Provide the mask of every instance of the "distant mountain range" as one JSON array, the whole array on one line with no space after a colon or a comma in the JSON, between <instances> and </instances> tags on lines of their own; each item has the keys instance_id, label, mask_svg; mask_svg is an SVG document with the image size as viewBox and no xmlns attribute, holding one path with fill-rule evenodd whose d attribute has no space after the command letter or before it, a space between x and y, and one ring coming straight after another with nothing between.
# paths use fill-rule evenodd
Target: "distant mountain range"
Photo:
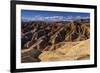
<instances>
[{"instance_id":1,"label":"distant mountain range","mask_svg":"<svg viewBox=\"0 0 100 73\"><path fill-rule=\"evenodd\" d=\"M55 22L68 21L68 22L71 21L80 21L78 22L83 21L88 21L86 22L90 21L90 18L88 17L83 17L79 16L75 17L71 16L63 17L65 16L58 16L46 17L40 16L36 16L34 17L30 17L26 18L24 17L20 18L22 19L22 22L26 22L35 21L40 21L51 22Z\"/></svg>"}]
</instances>

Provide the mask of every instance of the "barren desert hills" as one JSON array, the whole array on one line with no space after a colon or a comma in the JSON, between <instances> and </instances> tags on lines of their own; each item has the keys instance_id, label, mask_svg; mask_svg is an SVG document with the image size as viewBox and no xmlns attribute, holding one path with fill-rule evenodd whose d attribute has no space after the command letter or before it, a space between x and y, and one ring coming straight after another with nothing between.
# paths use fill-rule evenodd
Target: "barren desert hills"
<instances>
[{"instance_id":1,"label":"barren desert hills","mask_svg":"<svg viewBox=\"0 0 100 73\"><path fill-rule=\"evenodd\" d=\"M90 51L90 45L89 47L90 43L90 40L84 40L86 41L81 41L77 43L76 41L77 44L75 45L71 45L73 46L69 48L66 46L67 44L61 47L56 50L52 51L45 51L41 54L40 54L39 58L43 61L60 61L64 60L62 61L71 60L76 60L85 59L89 59Z\"/></svg>"},{"instance_id":2,"label":"barren desert hills","mask_svg":"<svg viewBox=\"0 0 100 73\"><path fill-rule=\"evenodd\" d=\"M21 29L21 61L22 63L33 62L51 61L59 61L76 60L82 60L89 59L90 55L90 25L89 20L79 20L75 21L68 22L68 21L51 22L38 21L28 22L22 22Z\"/></svg>"}]
</instances>

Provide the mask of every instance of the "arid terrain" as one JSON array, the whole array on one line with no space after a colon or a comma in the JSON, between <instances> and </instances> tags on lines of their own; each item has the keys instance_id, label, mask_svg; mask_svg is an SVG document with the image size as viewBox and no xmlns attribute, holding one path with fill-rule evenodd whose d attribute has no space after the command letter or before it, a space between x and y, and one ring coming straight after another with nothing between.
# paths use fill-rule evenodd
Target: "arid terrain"
<instances>
[{"instance_id":1,"label":"arid terrain","mask_svg":"<svg viewBox=\"0 0 100 73\"><path fill-rule=\"evenodd\" d=\"M90 57L90 23L88 19L83 19L85 20L79 19L81 20L71 21L67 21L51 22L38 21L26 22L22 22L21 25L21 62L24 63L32 62L53 61L59 61L76 60L82 60L89 59Z\"/></svg>"}]
</instances>

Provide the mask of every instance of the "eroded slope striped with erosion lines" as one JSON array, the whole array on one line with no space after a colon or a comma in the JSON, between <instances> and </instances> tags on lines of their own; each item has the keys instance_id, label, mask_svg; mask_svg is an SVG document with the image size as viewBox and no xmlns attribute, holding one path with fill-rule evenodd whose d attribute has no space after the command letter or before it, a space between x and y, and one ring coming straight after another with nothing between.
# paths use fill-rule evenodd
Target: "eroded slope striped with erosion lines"
<instances>
[{"instance_id":1,"label":"eroded slope striped with erosion lines","mask_svg":"<svg viewBox=\"0 0 100 73\"><path fill-rule=\"evenodd\" d=\"M47 61L51 61L51 60L55 61L60 60L58 61L63 60L77 60L85 58L87 59L88 58L89 60L90 52L89 54L90 48L90 43L89 45L90 41L89 39L90 37L90 23L88 22L79 22L75 21L71 22L63 22L65 21L49 23L41 21L36 21L32 22L26 22L28 23L22 22L21 29L22 29L21 32L21 61L22 63L29 62L34 62Z\"/></svg>"}]
</instances>

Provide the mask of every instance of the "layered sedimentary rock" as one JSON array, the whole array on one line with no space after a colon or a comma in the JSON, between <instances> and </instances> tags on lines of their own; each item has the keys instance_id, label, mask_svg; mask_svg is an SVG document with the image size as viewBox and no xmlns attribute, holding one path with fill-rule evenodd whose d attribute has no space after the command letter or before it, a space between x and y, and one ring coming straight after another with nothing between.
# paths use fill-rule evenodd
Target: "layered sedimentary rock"
<instances>
[{"instance_id":1,"label":"layered sedimentary rock","mask_svg":"<svg viewBox=\"0 0 100 73\"><path fill-rule=\"evenodd\" d=\"M78 41L79 42L83 41L88 40L88 45L89 45L89 41L88 39L90 38L90 25L88 21L89 20L82 22L81 21L65 22L64 21L58 22L46 22L40 21L26 22L22 22L21 29L22 29L21 32L21 56L22 62L37 62L44 61L43 58L42 56L41 58L41 54L43 56L44 53L47 52L53 53L54 51L59 50L59 48L62 48L63 46L67 46L63 49L66 50L72 49L72 47L74 46L71 44L75 43L76 45ZM89 46L87 48L88 49L84 48L86 49L88 53ZM63 60L63 58L62 58L58 60ZM87 46L87 45L84 44L86 43L82 44L86 46ZM77 49L78 48L73 48L73 49ZM81 50L82 52L84 49ZM69 44L66 43L71 43ZM78 44L80 47L79 43ZM90 54L86 54L88 55ZM66 53L67 55L67 52ZM67 59L67 56L66 57Z\"/></svg>"}]
</instances>

